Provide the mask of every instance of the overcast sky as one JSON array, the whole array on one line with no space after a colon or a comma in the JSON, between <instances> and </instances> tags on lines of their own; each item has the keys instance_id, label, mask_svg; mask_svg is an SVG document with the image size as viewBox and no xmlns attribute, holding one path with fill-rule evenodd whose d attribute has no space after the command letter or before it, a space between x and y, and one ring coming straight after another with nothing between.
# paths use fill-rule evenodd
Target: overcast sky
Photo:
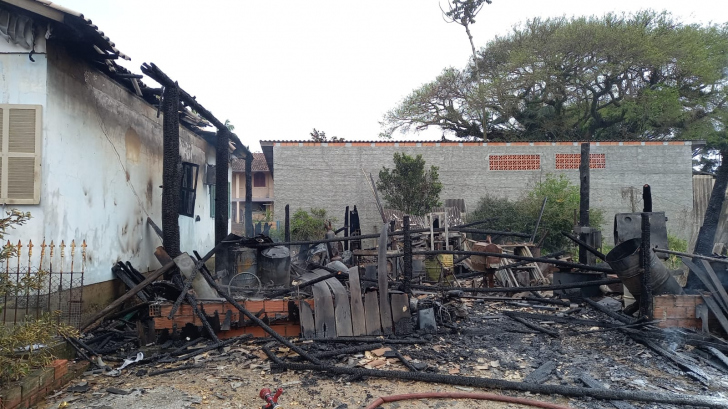
<instances>
[{"instance_id":1,"label":"overcast sky","mask_svg":"<svg viewBox=\"0 0 728 409\"><path fill-rule=\"evenodd\" d=\"M373 0L359 1L335 0L52 0L57 3L83 13L101 28L132 61L123 64L139 74L142 62L154 62L221 120L229 119L236 127L235 131L253 151L260 150L258 140L307 139L313 128L350 140L376 140L380 130L379 122L384 114L414 89L431 80L446 67L465 67L471 52L463 27L443 22L437 0ZM478 48L496 35L507 33L513 25L533 17L599 15L612 11L629 12L647 8L669 11L687 22L728 22L728 3L724 0L613 0L607 1L493 0L493 4L485 6L471 30ZM408 136L415 139L439 137L440 131Z\"/></svg>"}]
</instances>

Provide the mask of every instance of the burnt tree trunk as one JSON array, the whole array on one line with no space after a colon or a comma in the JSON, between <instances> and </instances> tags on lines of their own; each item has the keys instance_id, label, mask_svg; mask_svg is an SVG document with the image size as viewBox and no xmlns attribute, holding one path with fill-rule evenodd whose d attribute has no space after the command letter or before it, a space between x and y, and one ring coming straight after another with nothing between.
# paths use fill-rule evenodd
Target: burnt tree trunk
<instances>
[{"instance_id":1,"label":"burnt tree trunk","mask_svg":"<svg viewBox=\"0 0 728 409\"><path fill-rule=\"evenodd\" d=\"M174 86L165 87L162 100L163 120L163 160L162 221L163 245L168 254L173 258L180 254L180 240L179 217L181 178L181 169L179 145L179 89L176 82Z\"/></svg>"},{"instance_id":2,"label":"burnt tree trunk","mask_svg":"<svg viewBox=\"0 0 728 409\"><path fill-rule=\"evenodd\" d=\"M247 154L245 160L245 184L246 188L245 193L245 235L248 237L252 237L254 234L252 218L252 164L253 158L252 154Z\"/></svg>"},{"instance_id":3,"label":"burnt tree trunk","mask_svg":"<svg viewBox=\"0 0 728 409\"><path fill-rule=\"evenodd\" d=\"M229 210L228 166L230 154L229 147L229 131L225 130L217 130L216 151L215 217L215 245L219 244L228 234ZM230 271L228 264L227 249L223 247L216 252L215 259L215 271L221 271L225 270Z\"/></svg>"},{"instance_id":4,"label":"burnt tree trunk","mask_svg":"<svg viewBox=\"0 0 728 409\"><path fill-rule=\"evenodd\" d=\"M712 254L716 234L719 222L721 211L726 194L726 190L728 187L728 164L725 163L728 158L728 149L721 152L721 164L716 173L716 177L715 181L704 217L704 220L699 232L694 251L695 254L708 255Z\"/></svg>"}]
</instances>

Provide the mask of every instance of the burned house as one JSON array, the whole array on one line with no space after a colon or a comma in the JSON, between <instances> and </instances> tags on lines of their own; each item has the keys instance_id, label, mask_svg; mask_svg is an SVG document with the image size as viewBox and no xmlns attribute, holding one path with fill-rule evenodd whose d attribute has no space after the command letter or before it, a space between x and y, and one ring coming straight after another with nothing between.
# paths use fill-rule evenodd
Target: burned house
<instances>
[{"instance_id":1,"label":"burned house","mask_svg":"<svg viewBox=\"0 0 728 409\"><path fill-rule=\"evenodd\" d=\"M129 59L101 30L82 14L43 0L0 1L0 119L3 140L0 179L0 200L6 210L15 209L33 214L30 223L9 232L5 239L20 246L23 264L28 263L32 269L53 267L55 271L76 272L74 285L85 285L85 306L103 305L114 297L111 266L117 260L130 260L142 272L160 267L151 250L162 243L150 222L162 226L163 122L159 104L161 88L152 88L141 82L142 75L132 73L116 62ZM205 177L211 165L216 165L215 133L204 130L210 124L188 109L180 108L179 147L182 175L178 206L171 211L179 213L180 246L183 251L212 247L214 243L214 190Z\"/></svg>"}]
</instances>

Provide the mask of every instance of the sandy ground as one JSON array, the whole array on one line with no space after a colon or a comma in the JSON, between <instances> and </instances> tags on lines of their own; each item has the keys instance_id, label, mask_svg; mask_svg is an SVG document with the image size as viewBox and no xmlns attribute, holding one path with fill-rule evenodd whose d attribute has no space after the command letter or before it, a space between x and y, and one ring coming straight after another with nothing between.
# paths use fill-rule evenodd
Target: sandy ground
<instances>
[{"instance_id":1,"label":"sandy ground","mask_svg":"<svg viewBox=\"0 0 728 409\"><path fill-rule=\"evenodd\" d=\"M279 374L272 374L267 370L240 370L223 365L211 366L208 368L153 377L138 377L130 373L117 378L94 376L85 378L91 387L89 391L81 394L65 393L48 400L38 407L49 409L63 407L68 409L79 408L112 409L162 409L191 408L208 409L225 408L236 409L261 407L264 402L257 396L262 387L282 387L284 392L279 401L286 408L314 408L351 409L364 408L379 396L421 392L442 391L465 392L476 391L471 388L457 388L453 386L373 379L350 383L334 378L313 379L312 374L291 371ZM430 408L436 409L445 408L461 409L472 408L523 408L527 406L506 403L466 400L435 399L386 403L382 407L387 409ZM520 394L524 397L567 405L569 400L565 398L528 395ZM129 391L130 395L115 395L105 391L109 386Z\"/></svg>"}]
</instances>

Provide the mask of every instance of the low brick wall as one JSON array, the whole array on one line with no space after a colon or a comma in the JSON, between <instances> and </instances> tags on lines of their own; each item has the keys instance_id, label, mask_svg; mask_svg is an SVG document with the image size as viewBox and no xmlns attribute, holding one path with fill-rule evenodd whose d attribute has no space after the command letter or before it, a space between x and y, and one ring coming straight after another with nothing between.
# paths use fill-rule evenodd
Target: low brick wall
<instances>
[{"instance_id":1,"label":"low brick wall","mask_svg":"<svg viewBox=\"0 0 728 409\"><path fill-rule=\"evenodd\" d=\"M696 307L704 302L703 298L699 295L661 295L653 297L653 314L655 319L661 322L657 325L662 328L673 327L691 328L700 330L702 327L702 320L696 316Z\"/></svg>"},{"instance_id":2,"label":"low brick wall","mask_svg":"<svg viewBox=\"0 0 728 409\"><path fill-rule=\"evenodd\" d=\"M61 388L86 370L88 366L88 362L82 362L74 364L64 359L57 359L47 367L38 369L30 373L21 380L5 386L0 390L0 409L27 409L37 404L46 396L53 391Z\"/></svg>"}]
</instances>

